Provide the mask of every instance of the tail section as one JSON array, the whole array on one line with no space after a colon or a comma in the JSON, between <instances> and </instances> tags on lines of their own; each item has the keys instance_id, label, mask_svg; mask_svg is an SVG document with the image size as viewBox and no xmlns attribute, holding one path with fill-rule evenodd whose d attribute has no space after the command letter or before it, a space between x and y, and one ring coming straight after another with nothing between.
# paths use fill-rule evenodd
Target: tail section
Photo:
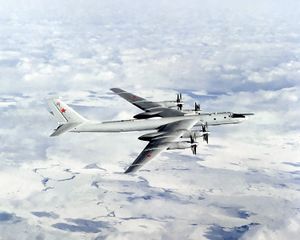
<instances>
[{"instance_id":1,"label":"tail section","mask_svg":"<svg viewBox=\"0 0 300 240\"><path fill-rule=\"evenodd\" d=\"M59 125L55 130L50 136L57 136L62 134L71 130L82 123L87 121L87 119L86 119L66 104L62 101L59 99L51 99L48 101L48 105L50 109L50 113L54 116L57 121Z\"/></svg>"}]
</instances>

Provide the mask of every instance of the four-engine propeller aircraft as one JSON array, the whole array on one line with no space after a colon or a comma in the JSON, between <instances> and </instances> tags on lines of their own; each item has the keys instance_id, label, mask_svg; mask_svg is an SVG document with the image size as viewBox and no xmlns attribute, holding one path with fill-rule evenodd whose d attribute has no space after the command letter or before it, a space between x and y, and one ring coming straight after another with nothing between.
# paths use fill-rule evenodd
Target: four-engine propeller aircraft
<instances>
[{"instance_id":1,"label":"four-engine propeller aircraft","mask_svg":"<svg viewBox=\"0 0 300 240\"><path fill-rule=\"evenodd\" d=\"M212 113L208 112L201 112L199 104L195 103L195 108L192 110L183 110L183 103L181 94L178 94L176 101L171 101L155 102L147 100L131 93L125 91L119 88L112 88L111 90L118 95L131 103L144 111L134 116L135 119L115 121L97 122L88 120L79 114L66 104L59 99L53 99L49 100L48 104L50 108L50 112L56 119L59 125L50 136L57 136L67 132L118 132L141 131L153 131L140 136L139 139L149 143L124 173L130 173L136 171L149 161L165 150L182 149L191 148L193 154L196 154L196 150L198 145L197 138L202 137L208 144L208 126L214 125L233 124L239 123L245 119L247 115L253 115L253 113L243 113L221 112Z\"/></svg>"}]
</instances>

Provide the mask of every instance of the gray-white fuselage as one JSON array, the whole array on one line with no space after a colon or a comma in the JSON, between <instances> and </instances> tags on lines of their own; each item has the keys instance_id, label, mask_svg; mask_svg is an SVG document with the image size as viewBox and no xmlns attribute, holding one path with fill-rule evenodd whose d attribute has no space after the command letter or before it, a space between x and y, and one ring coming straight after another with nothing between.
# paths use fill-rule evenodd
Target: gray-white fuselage
<instances>
[{"instance_id":1,"label":"gray-white fuselage","mask_svg":"<svg viewBox=\"0 0 300 240\"><path fill-rule=\"evenodd\" d=\"M198 118L199 122L194 126L201 126L207 123L208 126L228 124L234 124L239 123L246 118L235 117L233 118L231 112L217 112L215 113L200 113L188 114L184 116L173 117L163 118L157 118L138 120L139 119L123 120L116 121L98 122L88 121L81 124L74 128L71 132L124 132L150 130L156 130L161 126L170 123L186 119L193 119Z\"/></svg>"}]
</instances>

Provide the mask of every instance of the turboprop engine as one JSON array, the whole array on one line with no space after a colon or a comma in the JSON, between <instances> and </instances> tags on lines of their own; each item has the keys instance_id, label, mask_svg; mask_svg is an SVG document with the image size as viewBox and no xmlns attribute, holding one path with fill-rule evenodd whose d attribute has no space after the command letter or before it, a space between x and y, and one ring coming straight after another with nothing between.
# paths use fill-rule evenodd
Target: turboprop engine
<instances>
[{"instance_id":1,"label":"turboprop engine","mask_svg":"<svg viewBox=\"0 0 300 240\"><path fill-rule=\"evenodd\" d=\"M180 137L183 138L190 138L190 136L193 136L197 138L202 137L204 136L202 135L209 134L209 132L204 132L197 130L193 130L191 131L187 131Z\"/></svg>"},{"instance_id":2,"label":"turboprop engine","mask_svg":"<svg viewBox=\"0 0 300 240\"><path fill-rule=\"evenodd\" d=\"M199 113L203 110L200 109L200 104L196 102L194 104L194 108L192 109L185 109L184 112L188 114L193 113L191 114Z\"/></svg>"},{"instance_id":3,"label":"turboprop engine","mask_svg":"<svg viewBox=\"0 0 300 240\"><path fill-rule=\"evenodd\" d=\"M182 98L182 94L180 93L176 95L176 99L175 101L173 100L169 101L165 101L155 102L157 103L164 107L171 108L176 108L181 111L184 103L183 102Z\"/></svg>"},{"instance_id":4,"label":"turboprop engine","mask_svg":"<svg viewBox=\"0 0 300 240\"><path fill-rule=\"evenodd\" d=\"M174 142L169 145L168 150L182 149L186 149L191 147L191 143L187 141L183 141L181 142Z\"/></svg>"},{"instance_id":5,"label":"turboprop engine","mask_svg":"<svg viewBox=\"0 0 300 240\"><path fill-rule=\"evenodd\" d=\"M167 149L167 150L180 149L184 149L191 148L193 154L196 155L198 143L196 140L196 136L194 135L190 135L190 141L175 142L171 143Z\"/></svg>"},{"instance_id":6,"label":"turboprop engine","mask_svg":"<svg viewBox=\"0 0 300 240\"><path fill-rule=\"evenodd\" d=\"M196 130L193 130L187 131L180 137L183 138L187 138L194 139L194 142L196 138L202 137L204 141L208 143L208 136L210 133L207 129L207 122L204 126L203 124L201 130L200 129Z\"/></svg>"}]
</instances>

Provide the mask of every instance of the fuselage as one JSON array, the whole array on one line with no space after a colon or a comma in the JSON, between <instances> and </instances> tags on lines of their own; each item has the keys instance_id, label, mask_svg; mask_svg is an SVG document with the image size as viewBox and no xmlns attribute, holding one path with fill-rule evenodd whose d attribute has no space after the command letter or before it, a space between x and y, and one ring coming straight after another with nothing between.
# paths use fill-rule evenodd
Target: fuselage
<instances>
[{"instance_id":1,"label":"fuselage","mask_svg":"<svg viewBox=\"0 0 300 240\"><path fill-rule=\"evenodd\" d=\"M163 125L182 120L187 119L197 119L200 121L194 126L206 124L209 126L228 124L235 124L241 122L245 118L231 118L232 113L228 112L218 112L216 113L204 113L188 114L184 116L162 118L142 119L144 120L135 119L114 121L100 122L87 121L74 128L71 132L123 132L138 131L155 130Z\"/></svg>"},{"instance_id":2,"label":"fuselage","mask_svg":"<svg viewBox=\"0 0 300 240\"><path fill-rule=\"evenodd\" d=\"M149 131L139 136L138 139L149 143L147 145L130 166L126 169L125 173L133 173L143 166L147 162L157 156L165 150L182 149L190 148L193 154L197 153L198 138L200 138L208 144L209 133L208 126L212 126L228 124L234 124L242 122L249 115L253 115L253 113L213 112L202 112L199 104L195 103L193 110L183 110L182 94L177 94L176 101L152 102L119 88L112 88L111 90L135 106L143 110L143 112L136 114L133 119L101 122L93 121L86 119L65 103L57 98L49 99L48 104L50 109L50 113L54 116L58 123L57 127L50 136L53 137L61 135L67 132L116 132Z\"/></svg>"}]
</instances>

